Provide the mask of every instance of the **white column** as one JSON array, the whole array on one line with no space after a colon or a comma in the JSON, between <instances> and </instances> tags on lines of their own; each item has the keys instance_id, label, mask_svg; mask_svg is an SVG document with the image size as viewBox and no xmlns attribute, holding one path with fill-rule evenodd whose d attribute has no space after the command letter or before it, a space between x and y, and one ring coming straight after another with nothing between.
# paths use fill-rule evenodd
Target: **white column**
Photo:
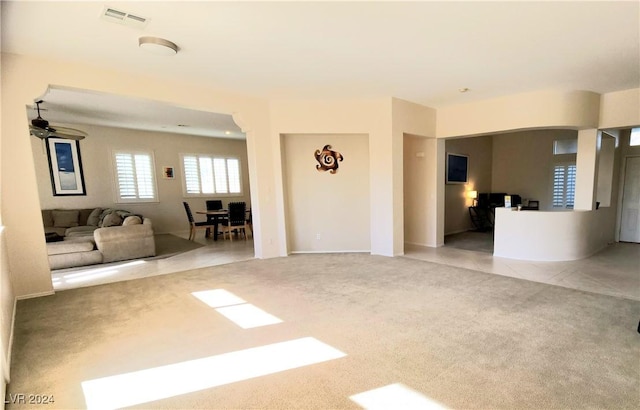
<instances>
[{"instance_id":1,"label":"white column","mask_svg":"<svg viewBox=\"0 0 640 410\"><path fill-rule=\"evenodd\" d=\"M595 207L595 201L597 177L597 160L599 133L598 129L588 129L578 131L578 145L576 165L576 180L574 210L593 210Z\"/></svg>"}]
</instances>

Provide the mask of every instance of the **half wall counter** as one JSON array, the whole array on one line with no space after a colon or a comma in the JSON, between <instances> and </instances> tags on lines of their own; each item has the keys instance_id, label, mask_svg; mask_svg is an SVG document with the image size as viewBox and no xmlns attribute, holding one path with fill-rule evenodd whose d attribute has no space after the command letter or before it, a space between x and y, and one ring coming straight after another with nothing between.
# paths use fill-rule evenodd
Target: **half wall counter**
<instances>
[{"instance_id":1,"label":"half wall counter","mask_svg":"<svg viewBox=\"0 0 640 410\"><path fill-rule=\"evenodd\" d=\"M513 208L495 208L494 256L515 259L535 261L566 261L582 259L594 254L608 245L612 240L611 235L607 233L608 229L604 229L606 213L594 210L590 211L575 210L557 211L517 211Z\"/></svg>"}]
</instances>

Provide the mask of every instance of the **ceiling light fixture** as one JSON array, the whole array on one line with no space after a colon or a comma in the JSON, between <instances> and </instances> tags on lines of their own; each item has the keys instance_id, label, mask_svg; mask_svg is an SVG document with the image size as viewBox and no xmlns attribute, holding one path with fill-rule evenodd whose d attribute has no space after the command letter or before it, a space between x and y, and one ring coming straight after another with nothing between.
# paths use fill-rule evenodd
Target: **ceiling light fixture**
<instances>
[{"instance_id":1,"label":"ceiling light fixture","mask_svg":"<svg viewBox=\"0 0 640 410\"><path fill-rule=\"evenodd\" d=\"M164 55L173 55L177 54L178 50L178 46L174 43L168 40L163 39L155 37L146 36L139 38L139 46L144 49L149 51L155 54Z\"/></svg>"},{"instance_id":2,"label":"ceiling light fixture","mask_svg":"<svg viewBox=\"0 0 640 410\"><path fill-rule=\"evenodd\" d=\"M461 93L465 93L469 91L470 91L470 89L465 87L464 88L460 88L458 91Z\"/></svg>"}]
</instances>

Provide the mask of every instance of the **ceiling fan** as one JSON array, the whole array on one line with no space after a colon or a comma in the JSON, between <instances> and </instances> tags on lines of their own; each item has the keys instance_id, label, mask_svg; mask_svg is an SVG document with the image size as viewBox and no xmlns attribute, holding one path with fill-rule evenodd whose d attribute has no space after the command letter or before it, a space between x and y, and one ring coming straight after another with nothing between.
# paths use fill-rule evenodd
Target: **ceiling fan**
<instances>
[{"instance_id":1,"label":"ceiling fan","mask_svg":"<svg viewBox=\"0 0 640 410\"><path fill-rule=\"evenodd\" d=\"M39 104L43 103L43 100L35 101L38 114L37 118L33 119L29 126L30 134L39 138L44 139L52 137L75 140L82 140L89 135L85 132L77 129L59 126L54 127L50 126L49 122L41 117Z\"/></svg>"}]
</instances>

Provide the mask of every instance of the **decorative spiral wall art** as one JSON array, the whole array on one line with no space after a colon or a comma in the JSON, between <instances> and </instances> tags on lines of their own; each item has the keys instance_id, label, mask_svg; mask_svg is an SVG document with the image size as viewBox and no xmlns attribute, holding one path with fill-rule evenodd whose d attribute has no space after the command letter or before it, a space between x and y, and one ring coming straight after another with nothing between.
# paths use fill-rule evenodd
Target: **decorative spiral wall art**
<instances>
[{"instance_id":1,"label":"decorative spiral wall art","mask_svg":"<svg viewBox=\"0 0 640 410\"><path fill-rule=\"evenodd\" d=\"M338 152L332 150L330 145L325 145L322 150L316 150L314 155L319 164L320 165L316 165L316 169L320 172L324 171L328 171L332 174L335 174L338 170L338 162L343 161L343 155Z\"/></svg>"}]
</instances>

